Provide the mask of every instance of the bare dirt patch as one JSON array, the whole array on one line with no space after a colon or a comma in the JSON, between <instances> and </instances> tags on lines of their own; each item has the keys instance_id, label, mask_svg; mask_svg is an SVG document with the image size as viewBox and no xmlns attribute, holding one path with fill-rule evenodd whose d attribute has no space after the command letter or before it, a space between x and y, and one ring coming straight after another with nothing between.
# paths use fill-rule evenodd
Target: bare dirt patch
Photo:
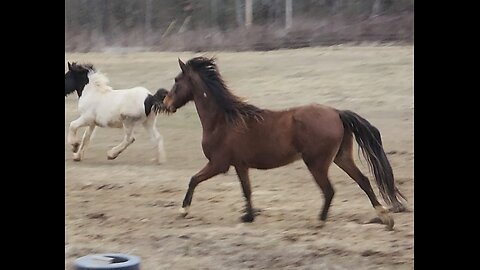
<instances>
[{"instance_id":1,"label":"bare dirt patch","mask_svg":"<svg viewBox=\"0 0 480 270\"><path fill-rule=\"evenodd\" d=\"M155 165L155 155L145 130L138 129L135 142L115 160L107 160L107 151L122 140L122 130L98 128L82 162L74 162L65 138L65 268L71 270L74 259L91 253L108 252L132 253L141 257L143 269L413 269L413 189L413 50L411 46L389 47L353 47L333 46L307 49L233 53L219 52L206 54L217 56L220 71L233 90L257 106L277 109L315 102L354 111L365 117L381 131L385 149L392 164L399 188L407 196L410 212L393 214L396 223L394 231L386 231L383 225L369 222L376 214L367 197L354 181L333 164L330 175L336 192L325 227L318 229L318 215L323 203L323 196L303 163L299 161L284 167L266 171L250 170L254 205L261 210L254 223L245 225L239 221L245 203L234 169L197 186L189 216L180 219L178 212L190 179L206 162L201 149L201 126L192 103L170 116L159 116L157 125L164 137L168 161L163 165ZM187 60L197 54L186 52L182 53L84 54L65 54L65 61L91 62L109 77L114 89L142 85L153 91L161 87L169 89L178 70L177 57ZM76 118L77 96L71 95L65 99L65 133L70 122ZM371 178L364 160L357 160L357 164Z\"/></svg>"}]
</instances>

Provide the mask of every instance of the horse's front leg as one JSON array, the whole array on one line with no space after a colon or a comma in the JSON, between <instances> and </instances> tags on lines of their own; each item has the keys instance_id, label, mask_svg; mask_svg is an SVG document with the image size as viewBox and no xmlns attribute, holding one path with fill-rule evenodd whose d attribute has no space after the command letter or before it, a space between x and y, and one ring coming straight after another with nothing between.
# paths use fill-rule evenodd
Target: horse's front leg
<instances>
[{"instance_id":1,"label":"horse's front leg","mask_svg":"<svg viewBox=\"0 0 480 270\"><path fill-rule=\"evenodd\" d=\"M72 150L75 154L77 152L80 144L79 138L78 140L77 136L77 132L79 128L85 126L89 125L89 123L84 117L80 117L70 123L69 129L67 137L67 143L71 145L72 146Z\"/></svg>"},{"instance_id":2,"label":"horse's front leg","mask_svg":"<svg viewBox=\"0 0 480 270\"><path fill-rule=\"evenodd\" d=\"M134 123L126 122L127 123L123 123L123 127L125 135L124 138L120 144L114 147L110 150L107 153L107 158L110 160L117 158L120 153L124 151L127 147L135 141L133 134L134 127Z\"/></svg>"},{"instance_id":3,"label":"horse's front leg","mask_svg":"<svg viewBox=\"0 0 480 270\"><path fill-rule=\"evenodd\" d=\"M73 160L76 161L81 161L81 160L83 157L85 149L88 145L90 141L92 135L94 131L96 126L95 125L91 125L87 127L85 131L80 145L78 151L73 154Z\"/></svg>"},{"instance_id":4,"label":"horse's front leg","mask_svg":"<svg viewBox=\"0 0 480 270\"><path fill-rule=\"evenodd\" d=\"M249 176L247 167L237 166L235 166L236 171L241 184L245 199L246 202L245 209L246 214L241 217L242 222L253 222L255 217L254 212L252 205L251 198L251 188Z\"/></svg>"},{"instance_id":5,"label":"horse's front leg","mask_svg":"<svg viewBox=\"0 0 480 270\"><path fill-rule=\"evenodd\" d=\"M183 201L182 207L180 210L181 215L185 217L188 213L188 210L191 204L193 195L195 189L198 184L215 176L221 173L228 171L229 165L223 162L215 162L209 161L203 169L193 176L191 178L189 183L188 190Z\"/></svg>"}]
</instances>

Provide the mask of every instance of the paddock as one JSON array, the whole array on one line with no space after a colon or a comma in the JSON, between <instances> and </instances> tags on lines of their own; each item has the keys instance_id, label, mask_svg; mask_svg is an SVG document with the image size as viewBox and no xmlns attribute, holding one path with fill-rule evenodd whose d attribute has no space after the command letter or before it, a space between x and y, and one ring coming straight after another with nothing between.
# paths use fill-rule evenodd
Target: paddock
<instances>
[{"instance_id":1,"label":"paddock","mask_svg":"<svg viewBox=\"0 0 480 270\"><path fill-rule=\"evenodd\" d=\"M82 162L74 162L67 140L68 124L77 117L77 95L70 95L65 100L65 268L72 269L73 260L90 253L121 252L140 256L143 269L413 269L413 209L413 46L337 46L263 52L149 53L109 54L105 53L65 53L65 70L67 61L90 62L108 76L115 90L140 85L149 89L170 88L179 70L177 57L186 60L199 55L216 56L220 71L234 93L247 98L249 102L263 108L278 109L314 102L354 111L366 118L381 131L385 150L392 165L398 187L409 200L407 205L411 212L394 213L395 229L387 232L384 225L368 222L377 216L365 194L350 177L333 164L329 171L335 192L326 225L317 229L318 215L323 203L323 196L303 162L299 161L281 168L265 171L250 169L253 204L262 211L251 224L242 224L239 219L244 205L244 198L234 169L201 184L196 189L189 215L182 219L178 212L192 175L207 162L201 150L202 129L192 102L172 115L159 115L156 122L163 136L167 159L166 164L158 165L147 133L142 128L135 131L136 141L115 160L107 160L106 151L123 140L123 132L119 129L97 128ZM371 179L365 160L355 155L358 167ZM376 184L371 181L377 195Z\"/></svg>"}]
</instances>

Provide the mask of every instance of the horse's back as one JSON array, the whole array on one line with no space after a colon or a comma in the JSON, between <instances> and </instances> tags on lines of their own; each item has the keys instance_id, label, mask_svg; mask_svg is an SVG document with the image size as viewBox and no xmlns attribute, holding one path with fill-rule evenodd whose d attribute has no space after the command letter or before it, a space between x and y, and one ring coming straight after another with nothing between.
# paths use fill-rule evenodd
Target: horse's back
<instances>
[{"instance_id":1,"label":"horse's back","mask_svg":"<svg viewBox=\"0 0 480 270\"><path fill-rule=\"evenodd\" d=\"M135 88L114 90L101 97L101 101L97 105L95 119L99 126L118 127L122 127L121 122L129 119L136 122L146 118L144 106L144 102L146 98L150 93L145 87L136 87Z\"/></svg>"},{"instance_id":2,"label":"horse's back","mask_svg":"<svg viewBox=\"0 0 480 270\"><path fill-rule=\"evenodd\" d=\"M144 102L147 97L151 94L149 90L143 87L135 87L128 89L121 89L113 91L117 95L114 98L124 114L130 114L135 115L144 112Z\"/></svg>"}]
</instances>

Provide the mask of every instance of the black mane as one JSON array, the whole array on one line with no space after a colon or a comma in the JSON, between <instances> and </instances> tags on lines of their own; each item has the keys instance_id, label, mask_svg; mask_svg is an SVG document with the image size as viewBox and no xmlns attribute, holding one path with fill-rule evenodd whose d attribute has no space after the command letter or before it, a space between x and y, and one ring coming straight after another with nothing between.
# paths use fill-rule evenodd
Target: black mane
<instances>
[{"instance_id":1,"label":"black mane","mask_svg":"<svg viewBox=\"0 0 480 270\"><path fill-rule=\"evenodd\" d=\"M79 71L84 70L93 71L95 72L96 70L93 64L88 63L78 64L76 63L78 62L72 62L71 66L71 70L74 71Z\"/></svg>"},{"instance_id":2,"label":"black mane","mask_svg":"<svg viewBox=\"0 0 480 270\"><path fill-rule=\"evenodd\" d=\"M186 64L187 67L198 73L212 96L214 97L218 105L224 110L227 122L235 125L236 126L241 125L245 126L245 120L248 118L252 118L258 121L262 119L261 113L263 110L251 104L246 103L242 98L235 95L229 90L219 72L214 58L196 57L189 60Z\"/></svg>"}]
</instances>

